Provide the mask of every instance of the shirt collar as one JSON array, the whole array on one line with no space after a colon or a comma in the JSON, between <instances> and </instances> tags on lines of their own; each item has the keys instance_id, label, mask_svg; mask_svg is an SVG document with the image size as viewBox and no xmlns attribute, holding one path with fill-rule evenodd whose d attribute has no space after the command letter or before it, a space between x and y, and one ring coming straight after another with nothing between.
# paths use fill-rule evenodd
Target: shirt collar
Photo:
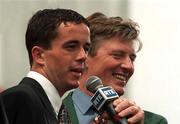
<instances>
[{"instance_id":1,"label":"shirt collar","mask_svg":"<svg viewBox=\"0 0 180 124\"><path fill-rule=\"evenodd\" d=\"M86 114L92 105L91 101L91 97L84 93L78 88L76 89L75 89L73 93L72 98L74 102L74 103L83 114Z\"/></svg>"},{"instance_id":2,"label":"shirt collar","mask_svg":"<svg viewBox=\"0 0 180 124\"><path fill-rule=\"evenodd\" d=\"M59 95L57 90L51 82L45 77L39 73L38 73L34 71L30 71L27 75L27 77L29 77L35 80L41 85L48 97L57 115L58 115L59 110L62 103L62 100L60 96Z\"/></svg>"}]
</instances>

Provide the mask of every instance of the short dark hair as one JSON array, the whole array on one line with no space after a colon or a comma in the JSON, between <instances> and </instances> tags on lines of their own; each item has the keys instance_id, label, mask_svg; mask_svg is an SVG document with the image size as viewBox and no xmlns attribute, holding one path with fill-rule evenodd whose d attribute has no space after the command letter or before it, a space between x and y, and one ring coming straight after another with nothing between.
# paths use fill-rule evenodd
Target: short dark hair
<instances>
[{"instance_id":1,"label":"short dark hair","mask_svg":"<svg viewBox=\"0 0 180 124\"><path fill-rule=\"evenodd\" d=\"M37 11L32 17L29 21L28 26L26 32L26 47L28 51L29 56L30 64L32 67L32 62L33 60L31 52L32 48L37 45L47 49L50 48L51 48L51 41L57 37L58 33L57 29L62 22L66 23L67 22L74 22L77 24L83 23L87 25L89 28L89 24L87 20L83 16L76 12L72 10L68 9L61 9L57 8L59 9L46 9Z\"/></svg>"},{"instance_id":2,"label":"short dark hair","mask_svg":"<svg viewBox=\"0 0 180 124\"><path fill-rule=\"evenodd\" d=\"M99 47L98 43L103 40L105 39L109 39L113 37L117 37L121 39L122 39L123 42L130 41L137 41L138 45L136 52L140 50L142 48L142 44L138 37L139 33L139 28L138 24L129 19L126 20L120 17L108 17L102 13L98 12L97 12L95 13L94 13L88 17L87 18L90 24L90 28L91 36L90 35L91 41L91 49L89 50L89 54L90 56L94 56L96 54L97 50Z\"/></svg>"}]
</instances>

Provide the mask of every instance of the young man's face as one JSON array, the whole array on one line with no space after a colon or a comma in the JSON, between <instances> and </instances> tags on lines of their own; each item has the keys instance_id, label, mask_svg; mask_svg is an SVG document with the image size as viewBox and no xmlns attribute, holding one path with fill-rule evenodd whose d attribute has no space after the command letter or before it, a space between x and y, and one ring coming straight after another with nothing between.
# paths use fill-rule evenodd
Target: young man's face
<instances>
[{"instance_id":1,"label":"young man's face","mask_svg":"<svg viewBox=\"0 0 180 124\"><path fill-rule=\"evenodd\" d=\"M133 42L123 42L119 39L115 37L107 40L105 40L99 43L99 47L95 56L93 57L89 56L87 60L88 64L88 71L89 75L95 75L101 78L102 81L104 86L112 86L120 96L121 95L123 94L125 90L125 86L127 82L134 72L134 68L133 61L134 61L136 57L135 52L133 45Z\"/></svg>"},{"instance_id":2,"label":"young man's face","mask_svg":"<svg viewBox=\"0 0 180 124\"><path fill-rule=\"evenodd\" d=\"M43 69L47 78L51 81L61 94L66 91L79 86L79 80L84 69L85 63L85 61L87 57L88 50L90 46L90 34L89 29L84 23L78 24L68 22L66 25L63 23L60 25L58 30L59 34L57 38L51 43L51 49L47 50L44 51L44 61L45 63Z\"/></svg>"}]
</instances>

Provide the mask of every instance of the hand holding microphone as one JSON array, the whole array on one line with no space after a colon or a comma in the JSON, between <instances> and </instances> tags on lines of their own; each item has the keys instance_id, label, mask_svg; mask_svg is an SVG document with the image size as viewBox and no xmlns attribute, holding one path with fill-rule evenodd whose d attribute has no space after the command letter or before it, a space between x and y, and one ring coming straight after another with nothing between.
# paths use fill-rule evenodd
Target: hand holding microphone
<instances>
[{"instance_id":1,"label":"hand holding microphone","mask_svg":"<svg viewBox=\"0 0 180 124\"><path fill-rule=\"evenodd\" d=\"M96 109L98 111L106 111L109 116L111 120L114 124L128 124L128 122L132 123L133 124L143 124L144 122L144 111L139 108L141 107L136 106L134 102L130 102L129 100L125 99L121 99L113 88L109 87L104 87L102 83L101 79L96 76L92 76L87 80L86 87L87 89L94 94L91 99L91 101L93 105Z\"/></svg>"}]
</instances>

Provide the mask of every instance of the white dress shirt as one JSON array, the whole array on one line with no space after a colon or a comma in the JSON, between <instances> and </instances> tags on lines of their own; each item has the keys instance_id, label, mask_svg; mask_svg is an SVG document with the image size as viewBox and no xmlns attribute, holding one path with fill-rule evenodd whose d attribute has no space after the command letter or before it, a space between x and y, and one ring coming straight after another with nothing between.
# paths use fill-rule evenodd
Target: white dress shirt
<instances>
[{"instance_id":1,"label":"white dress shirt","mask_svg":"<svg viewBox=\"0 0 180 124\"><path fill-rule=\"evenodd\" d=\"M35 80L41 85L45 92L48 97L48 98L52 105L56 113L57 116L59 111L59 110L62 104L62 99L59 95L57 90L51 82L45 77L39 73L38 73L34 71L30 71L27 75L27 77L31 78Z\"/></svg>"}]
</instances>

